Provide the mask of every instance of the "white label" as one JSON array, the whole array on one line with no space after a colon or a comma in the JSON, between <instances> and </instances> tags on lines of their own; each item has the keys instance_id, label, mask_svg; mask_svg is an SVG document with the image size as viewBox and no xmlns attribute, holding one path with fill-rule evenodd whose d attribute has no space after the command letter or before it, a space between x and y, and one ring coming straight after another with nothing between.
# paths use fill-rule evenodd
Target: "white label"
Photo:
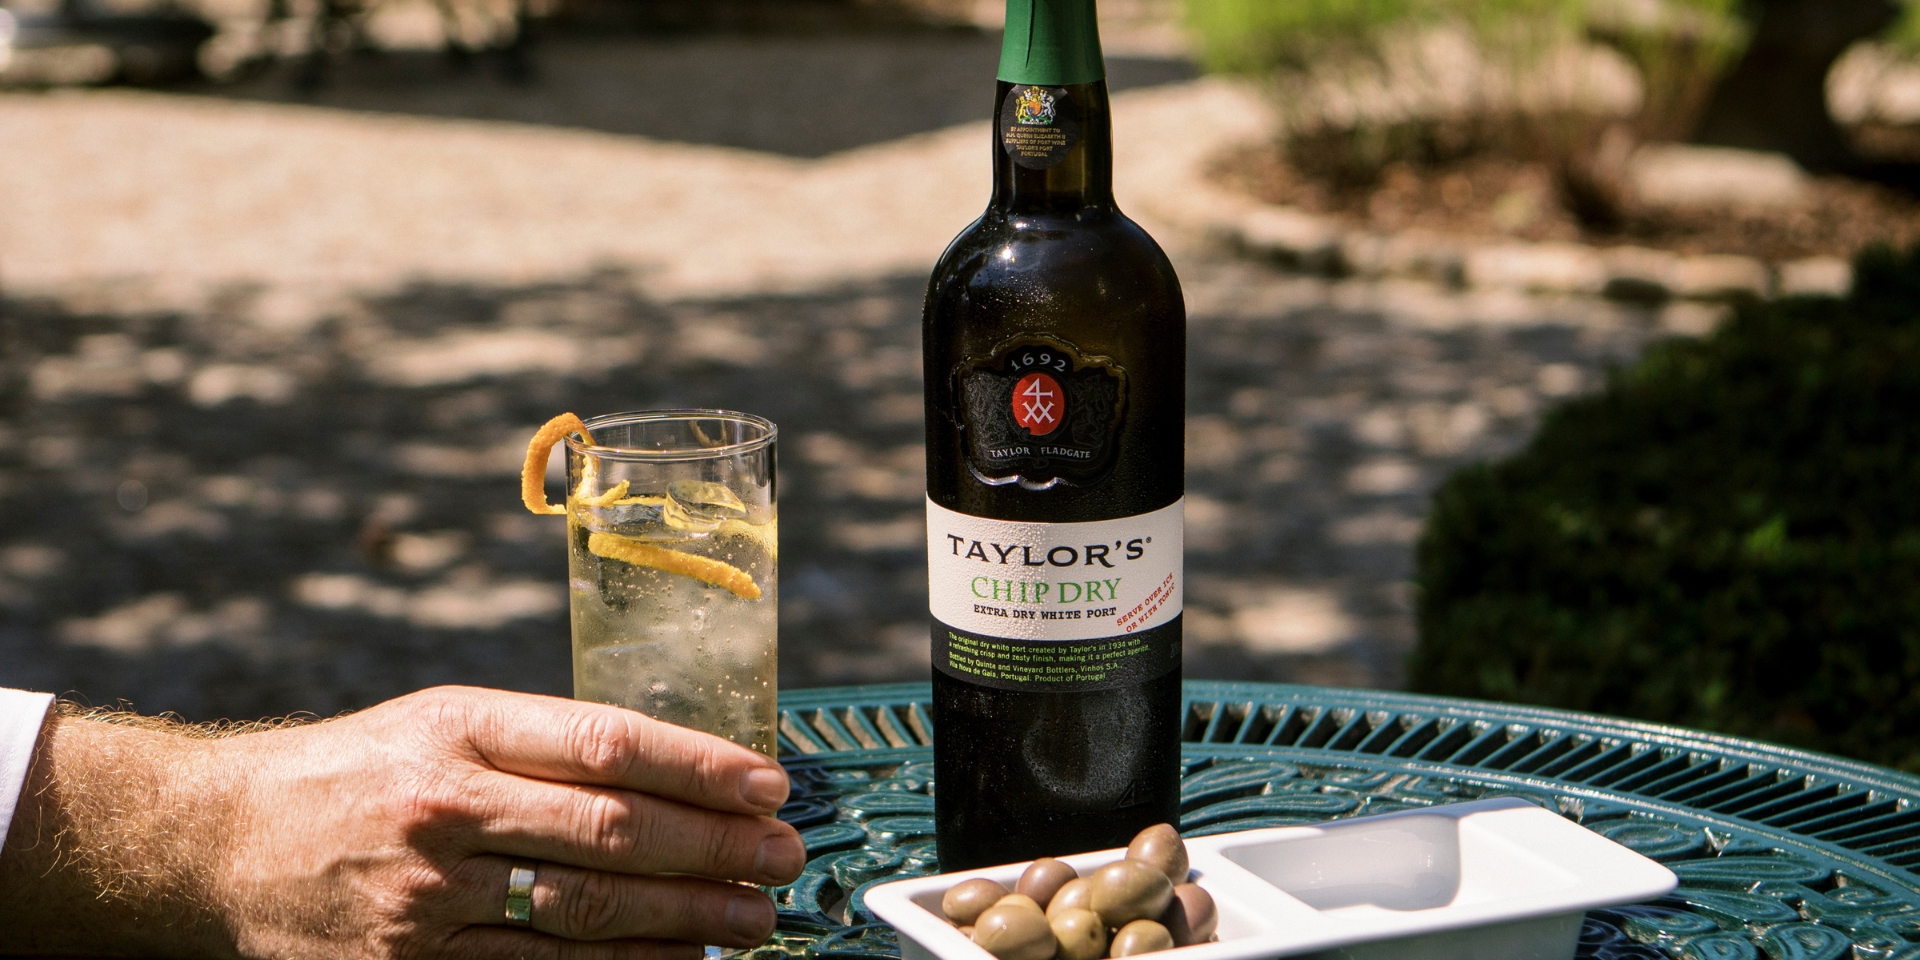
<instances>
[{"instance_id":1,"label":"white label","mask_svg":"<svg viewBox=\"0 0 1920 960\"><path fill-rule=\"evenodd\" d=\"M949 626L979 635L1035 641L1096 639L1136 633L1169 622L1183 610L1183 500L1149 513L1105 521L1070 523L1014 522L979 518L943 508L927 500L929 591L931 615Z\"/></svg>"}]
</instances>

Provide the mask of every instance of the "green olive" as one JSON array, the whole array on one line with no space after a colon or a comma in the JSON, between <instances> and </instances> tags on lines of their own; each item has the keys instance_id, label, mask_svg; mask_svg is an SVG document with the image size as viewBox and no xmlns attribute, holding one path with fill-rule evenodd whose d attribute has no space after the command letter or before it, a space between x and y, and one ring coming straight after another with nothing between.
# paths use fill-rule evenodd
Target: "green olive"
<instances>
[{"instance_id":1,"label":"green olive","mask_svg":"<svg viewBox=\"0 0 1920 960\"><path fill-rule=\"evenodd\" d=\"M1173 938L1176 945L1183 946L1209 941L1217 929L1218 915L1214 901L1206 891L1196 883L1183 883L1173 886L1173 897L1160 921Z\"/></svg>"},{"instance_id":2,"label":"green olive","mask_svg":"<svg viewBox=\"0 0 1920 960\"><path fill-rule=\"evenodd\" d=\"M1087 879L1076 877L1065 884L1057 891L1048 903L1047 912L1050 918L1060 911L1071 909L1091 909L1091 885Z\"/></svg>"},{"instance_id":3,"label":"green olive","mask_svg":"<svg viewBox=\"0 0 1920 960\"><path fill-rule=\"evenodd\" d=\"M1050 926L1057 942L1059 960L1099 960L1107 954L1107 937L1105 925L1097 914L1087 909L1067 908L1050 917Z\"/></svg>"},{"instance_id":4,"label":"green olive","mask_svg":"<svg viewBox=\"0 0 1920 960\"><path fill-rule=\"evenodd\" d=\"M1142 919L1130 922L1117 931L1113 937L1109 956L1117 958L1169 949L1175 945L1173 939L1165 927L1155 921Z\"/></svg>"},{"instance_id":5,"label":"green olive","mask_svg":"<svg viewBox=\"0 0 1920 960\"><path fill-rule=\"evenodd\" d=\"M1043 909L1047 907L1054 895L1068 882L1077 878L1078 874L1072 867L1057 859L1044 857L1034 861L1022 875L1015 886L1014 891L1032 897Z\"/></svg>"},{"instance_id":6,"label":"green olive","mask_svg":"<svg viewBox=\"0 0 1920 960\"><path fill-rule=\"evenodd\" d=\"M1044 913L1038 903L1031 897L1021 893L1011 893L996 901L992 906L999 907L1016 907L1030 910L1036 913Z\"/></svg>"},{"instance_id":7,"label":"green olive","mask_svg":"<svg viewBox=\"0 0 1920 960\"><path fill-rule=\"evenodd\" d=\"M1021 904L1010 904L991 907L979 916L974 926L974 942L1000 960L1053 960L1056 946L1053 932L1045 916L1036 908Z\"/></svg>"},{"instance_id":8,"label":"green olive","mask_svg":"<svg viewBox=\"0 0 1920 960\"><path fill-rule=\"evenodd\" d=\"M1138 860L1146 863L1166 874L1171 883L1178 884L1187 881L1189 870L1189 859L1184 843L1176 829L1168 824L1163 823L1143 829L1131 842L1126 855L1128 859Z\"/></svg>"},{"instance_id":9,"label":"green olive","mask_svg":"<svg viewBox=\"0 0 1920 960\"><path fill-rule=\"evenodd\" d=\"M1141 861L1125 859L1104 865L1088 879L1092 888L1091 907L1109 926L1120 927L1136 920L1156 918L1163 914L1172 896L1172 885L1161 871Z\"/></svg>"},{"instance_id":10,"label":"green olive","mask_svg":"<svg viewBox=\"0 0 1920 960\"><path fill-rule=\"evenodd\" d=\"M941 907L948 920L960 926L974 924L981 913L1009 894L1004 886L990 879L975 878L950 887L942 897Z\"/></svg>"}]
</instances>

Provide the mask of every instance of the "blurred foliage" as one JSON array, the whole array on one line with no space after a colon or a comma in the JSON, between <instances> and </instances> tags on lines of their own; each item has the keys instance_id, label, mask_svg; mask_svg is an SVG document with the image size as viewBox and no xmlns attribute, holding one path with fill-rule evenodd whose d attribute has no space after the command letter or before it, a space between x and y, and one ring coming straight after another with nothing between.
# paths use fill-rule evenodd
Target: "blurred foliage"
<instances>
[{"instance_id":1,"label":"blurred foliage","mask_svg":"<svg viewBox=\"0 0 1920 960\"><path fill-rule=\"evenodd\" d=\"M1638 5L1624 2L1591 3L1586 19L1588 35L1623 52L1637 66L1644 83L1644 99L1635 126L1641 140L1684 140L1690 135L1717 82L1732 67L1745 49L1751 31L1741 15L1742 0L1673 0L1642 7L1638 16L1628 13Z\"/></svg>"},{"instance_id":2,"label":"blurred foliage","mask_svg":"<svg viewBox=\"0 0 1920 960\"><path fill-rule=\"evenodd\" d=\"M1187 23L1200 42L1202 62L1210 70L1232 73L1260 73L1279 68L1298 68L1327 55L1364 54L1388 29L1402 25L1464 21L1484 32L1495 33L1518 26L1577 23L1584 0L1187 0Z\"/></svg>"},{"instance_id":3,"label":"blurred foliage","mask_svg":"<svg viewBox=\"0 0 1920 960\"><path fill-rule=\"evenodd\" d=\"M1613 377L1603 393L1570 402L1549 414L1531 446L1503 462L1463 470L1442 486L1418 550L1420 642L1410 664L1413 689L1616 714L1769 739L1920 772L1920 496L1920 249L1913 252L1868 251L1856 263L1856 290L1849 299L1795 299L1743 307L1714 336L1665 342Z\"/></svg>"},{"instance_id":4,"label":"blurred foliage","mask_svg":"<svg viewBox=\"0 0 1920 960\"><path fill-rule=\"evenodd\" d=\"M1900 19L1887 32L1885 38L1888 43L1901 51L1911 55L1920 55L1920 0L1903 0L1904 11Z\"/></svg>"},{"instance_id":5,"label":"blurred foliage","mask_svg":"<svg viewBox=\"0 0 1920 960\"><path fill-rule=\"evenodd\" d=\"M1474 30L1489 53L1526 55L1541 48L1541 38L1567 38L1583 32L1622 51L1640 70L1649 91L1640 133L1655 140L1684 136L1716 81L1743 51L1748 32L1740 15L1744 0L1187 0L1187 23L1198 39L1204 65L1215 72L1254 74L1302 70L1328 58L1377 56L1384 38L1395 31L1445 24L1465 24Z\"/></svg>"},{"instance_id":6,"label":"blurred foliage","mask_svg":"<svg viewBox=\"0 0 1920 960\"><path fill-rule=\"evenodd\" d=\"M1611 2L1604 0L1186 0L1187 23L1200 42L1202 61L1209 70L1230 73L1260 73L1279 68L1296 68L1328 54L1367 52L1389 29L1411 25L1452 22L1469 24L1484 36L1497 38L1528 32L1542 25L1579 27L1594 21L1618 24L1624 11L1644 29L1676 28L1689 31L1710 23L1716 33L1725 34L1724 25L1737 23L1745 0L1663 0L1659 3ZM1909 27L1920 41L1920 20ZM1919 17L1920 0L1908 0Z\"/></svg>"}]
</instances>

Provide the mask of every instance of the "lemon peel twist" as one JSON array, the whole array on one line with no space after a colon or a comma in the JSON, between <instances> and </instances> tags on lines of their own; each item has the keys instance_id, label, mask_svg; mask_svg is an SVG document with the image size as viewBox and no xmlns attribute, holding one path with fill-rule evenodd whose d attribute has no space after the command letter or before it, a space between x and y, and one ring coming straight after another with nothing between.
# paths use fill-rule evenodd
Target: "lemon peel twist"
<instances>
[{"instance_id":1,"label":"lemon peel twist","mask_svg":"<svg viewBox=\"0 0 1920 960\"><path fill-rule=\"evenodd\" d=\"M596 496L586 496L584 489L577 499L581 506L600 508L619 505L626 496L630 482L623 480L603 493Z\"/></svg>"},{"instance_id":2,"label":"lemon peel twist","mask_svg":"<svg viewBox=\"0 0 1920 960\"><path fill-rule=\"evenodd\" d=\"M745 599L758 600L763 593L749 574L726 562L649 544L613 534L594 532L589 535L588 550L596 556L685 576L728 590ZM544 488L545 466L553 447L569 434L578 432L590 445L595 441L579 416L569 412L550 419L531 438L521 477L522 499L528 510L537 515L567 515L568 506L546 503ZM581 508L663 503L665 497L629 496L630 482L623 481L601 494L589 495L594 484L592 476L584 476L574 499Z\"/></svg>"},{"instance_id":3,"label":"lemon peel twist","mask_svg":"<svg viewBox=\"0 0 1920 960\"><path fill-rule=\"evenodd\" d=\"M521 490L523 502L529 511L537 515L565 515L567 510L566 506L549 504L545 500L544 483L545 467L553 446L572 433L577 432L590 444L594 442L585 425L574 413L568 412L552 418L538 430L530 441L526 460L523 466Z\"/></svg>"},{"instance_id":4,"label":"lemon peel twist","mask_svg":"<svg viewBox=\"0 0 1920 960\"><path fill-rule=\"evenodd\" d=\"M614 534L595 532L589 534L588 549L594 555L635 565L649 567L689 577L726 589L746 600L758 600L763 593L748 573L723 561L644 543Z\"/></svg>"}]
</instances>

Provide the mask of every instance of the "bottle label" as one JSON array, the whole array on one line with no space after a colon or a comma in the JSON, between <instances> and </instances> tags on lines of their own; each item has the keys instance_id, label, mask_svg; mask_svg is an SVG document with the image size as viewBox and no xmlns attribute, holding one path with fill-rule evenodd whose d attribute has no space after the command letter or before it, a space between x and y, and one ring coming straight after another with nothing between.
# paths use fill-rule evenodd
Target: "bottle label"
<instances>
[{"instance_id":1,"label":"bottle label","mask_svg":"<svg viewBox=\"0 0 1920 960\"><path fill-rule=\"evenodd\" d=\"M1017 165L1031 169L1047 169L1063 161L1078 140L1078 124L1070 114L1071 102L1066 88L1029 85L1015 85L1004 100L1000 112L999 135L1003 148Z\"/></svg>"},{"instance_id":2,"label":"bottle label","mask_svg":"<svg viewBox=\"0 0 1920 960\"><path fill-rule=\"evenodd\" d=\"M1028 336L1005 342L989 356L963 362L955 375L955 394L959 399L959 422L967 463L977 479L989 485L1015 484L1042 491L1062 482L1087 485L1105 475L1112 465L1125 406L1127 381L1125 370L1104 357L1085 356L1072 345L1053 338Z\"/></svg>"},{"instance_id":3,"label":"bottle label","mask_svg":"<svg viewBox=\"0 0 1920 960\"><path fill-rule=\"evenodd\" d=\"M933 663L943 673L989 687L1067 692L1108 688L1154 679L1179 665L1183 580L1183 500L1147 514L1102 521L1073 523L1010 522L977 517L942 508L928 499L929 607L933 618Z\"/></svg>"}]
</instances>

